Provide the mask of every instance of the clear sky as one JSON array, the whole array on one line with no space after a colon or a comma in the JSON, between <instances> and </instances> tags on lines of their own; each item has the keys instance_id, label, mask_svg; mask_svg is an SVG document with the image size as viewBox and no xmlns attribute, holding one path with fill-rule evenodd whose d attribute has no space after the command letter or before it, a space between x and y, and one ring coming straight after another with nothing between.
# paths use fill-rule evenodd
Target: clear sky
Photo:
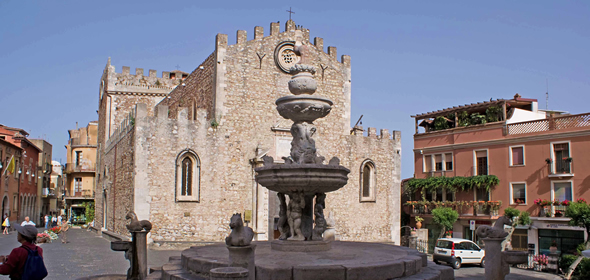
<instances>
[{"instance_id":1,"label":"clear sky","mask_svg":"<svg viewBox=\"0 0 590 280\"><path fill-rule=\"evenodd\" d=\"M590 1L584 1L255 1L40 1L0 0L0 124L26 129L32 138L46 138L53 146L54 159L66 163L65 146L69 130L97 119L99 80L109 56L119 73L122 66L136 67L161 71L182 70L189 73L214 50L214 38L217 33L229 34L230 43L235 43L236 30L246 30L250 39L255 26L263 26L268 36L270 22L281 21L281 31L288 17L287 9L294 8L293 21L310 29L310 37L323 37L325 46L337 46L339 55L346 54L352 57L352 123L362 114L364 127L384 128L402 131L402 179L413 176L413 143L414 123L411 115L462 104L501 98L512 98L516 92L524 97L538 99L540 108L546 108L545 95L548 80L549 108L577 113L590 112Z\"/></svg>"}]
</instances>

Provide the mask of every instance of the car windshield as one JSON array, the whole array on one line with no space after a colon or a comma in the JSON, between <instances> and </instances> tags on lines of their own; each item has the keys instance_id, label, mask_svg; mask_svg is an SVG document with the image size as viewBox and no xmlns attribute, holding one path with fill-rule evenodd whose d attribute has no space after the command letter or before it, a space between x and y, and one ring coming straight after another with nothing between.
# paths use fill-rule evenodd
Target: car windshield
<instances>
[{"instance_id":1,"label":"car windshield","mask_svg":"<svg viewBox=\"0 0 590 280\"><path fill-rule=\"evenodd\" d=\"M442 240L438 240L436 247L446 249L452 249L453 242L452 241Z\"/></svg>"}]
</instances>

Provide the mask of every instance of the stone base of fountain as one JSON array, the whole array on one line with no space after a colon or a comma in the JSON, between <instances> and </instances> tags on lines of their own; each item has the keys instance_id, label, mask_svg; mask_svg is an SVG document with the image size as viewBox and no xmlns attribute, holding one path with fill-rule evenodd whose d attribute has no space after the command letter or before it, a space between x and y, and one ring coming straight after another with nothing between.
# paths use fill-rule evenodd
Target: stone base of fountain
<instances>
[{"instance_id":1,"label":"stone base of fountain","mask_svg":"<svg viewBox=\"0 0 590 280\"><path fill-rule=\"evenodd\" d=\"M311 279L361 279L374 280L399 279L422 279L443 280L454 279L454 270L448 266L436 265L428 260L426 255L410 248L380 243L334 241L330 243L332 247L330 251L308 252L280 251L271 248L273 242L252 242L256 245L255 262L255 279L260 280L281 279L288 280ZM151 275L146 279L209 279L211 269L230 266L226 244L216 244L202 247L192 247L182 252L181 258L164 265L157 274ZM300 242L307 244L314 241L306 242Z\"/></svg>"},{"instance_id":2,"label":"stone base of fountain","mask_svg":"<svg viewBox=\"0 0 590 280\"><path fill-rule=\"evenodd\" d=\"M325 241L303 241L279 240L271 241L271 249L280 251L289 252L316 252L327 251L332 248L331 243L333 242Z\"/></svg>"}]
</instances>

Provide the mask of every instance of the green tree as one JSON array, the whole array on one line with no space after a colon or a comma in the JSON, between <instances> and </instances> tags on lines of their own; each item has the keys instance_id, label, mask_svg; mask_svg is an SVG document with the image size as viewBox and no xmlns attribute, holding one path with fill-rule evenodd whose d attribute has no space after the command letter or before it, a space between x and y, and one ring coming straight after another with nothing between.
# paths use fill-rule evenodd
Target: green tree
<instances>
[{"instance_id":1,"label":"green tree","mask_svg":"<svg viewBox=\"0 0 590 280\"><path fill-rule=\"evenodd\" d=\"M509 235L507 237L502 243L502 250L503 252L506 248L507 244L512 241L512 235L517 225L527 225L531 223L530 217L529 213L525 211L521 212L515 208L509 207L504 210L504 216L508 217L512 221L512 225L509 231Z\"/></svg>"},{"instance_id":2,"label":"green tree","mask_svg":"<svg viewBox=\"0 0 590 280\"><path fill-rule=\"evenodd\" d=\"M588 235L590 236L590 207L587 203L582 201L583 202L574 202L570 203L565 213L565 216L570 218L569 224L573 226L577 226L585 228ZM574 271L583 258L583 256L579 256L577 260L570 266L568 271L566 275L566 279L570 279ZM590 242L587 241L585 248L590 250Z\"/></svg>"},{"instance_id":3,"label":"green tree","mask_svg":"<svg viewBox=\"0 0 590 280\"><path fill-rule=\"evenodd\" d=\"M92 222L94 219L95 213L95 209L94 202L85 202L82 204L85 208L85 210L86 222L88 223Z\"/></svg>"},{"instance_id":4,"label":"green tree","mask_svg":"<svg viewBox=\"0 0 590 280\"><path fill-rule=\"evenodd\" d=\"M441 207L432 210L433 222L441 227L441 231L439 234L439 238L441 238L446 230L450 230L453 228L453 224L458 220L459 215L456 211L451 208L447 207Z\"/></svg>"}]
</instances>

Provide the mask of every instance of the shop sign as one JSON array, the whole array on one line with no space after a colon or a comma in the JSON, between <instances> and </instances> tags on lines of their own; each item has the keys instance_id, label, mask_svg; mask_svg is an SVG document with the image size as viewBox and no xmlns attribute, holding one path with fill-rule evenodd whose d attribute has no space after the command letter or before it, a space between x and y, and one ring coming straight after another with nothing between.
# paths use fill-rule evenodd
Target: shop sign
<instances>
[{"instance_id":1,"label":"shop sign","mask_svg":"<svg viewBox=\"0 0 590 280\"><path fill-rule=\"evenodd\" d=\"M545 227L548 228L554 228L552 229L560 228L564 228L574 230L584 230L584 228L575 226L571 226L567 224L546 224Z\"/></svg>"}]
</instances>

